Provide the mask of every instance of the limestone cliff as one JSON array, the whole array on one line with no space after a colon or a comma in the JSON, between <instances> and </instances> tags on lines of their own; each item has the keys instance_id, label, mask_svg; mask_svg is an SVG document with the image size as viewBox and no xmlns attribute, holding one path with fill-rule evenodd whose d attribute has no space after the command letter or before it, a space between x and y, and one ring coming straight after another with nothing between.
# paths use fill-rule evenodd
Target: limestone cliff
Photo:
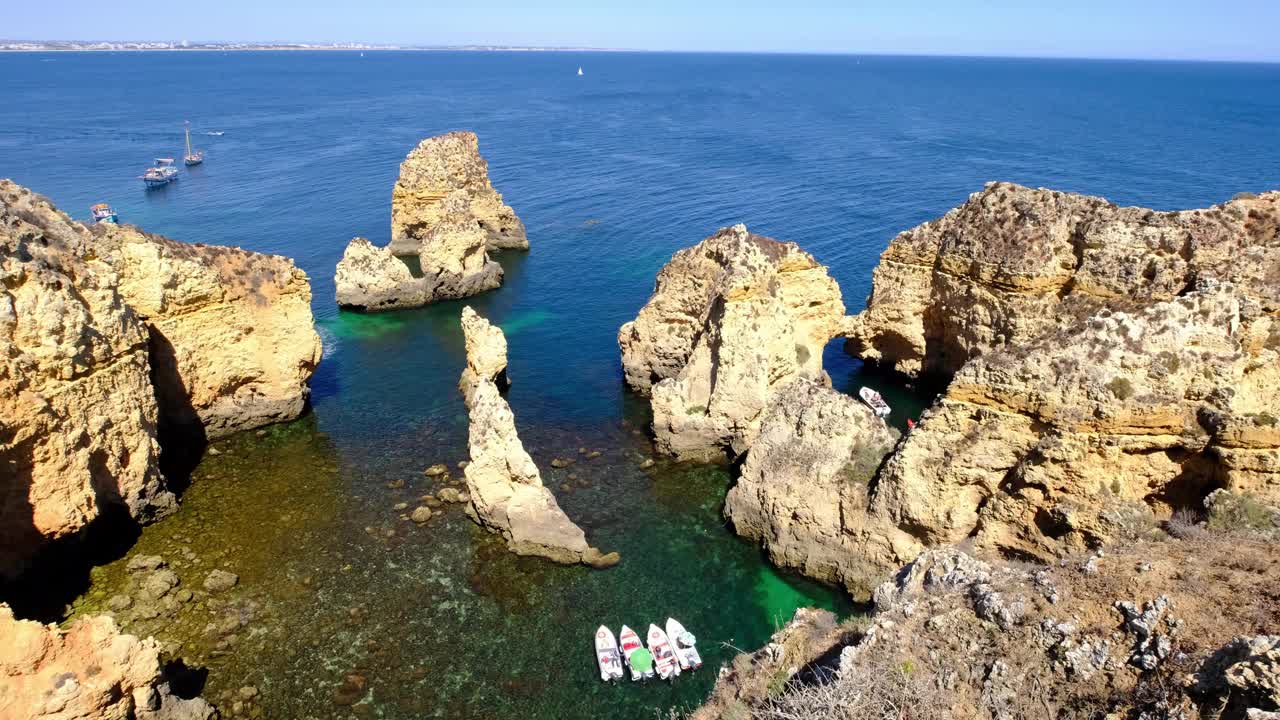
<instances>
[{"instance_id":1,"label":"limestone cliff","mask_svg":"<svg viewBox=\"0 0 1280 720\"><path fill-rule=\"evenodd\" d=\"M100 616L81 619L63 631L52 625L16 620L7 605L0 607L0 695L0 718L32 720L96 719L177 720L206 720L215 715L213 708L201 698L184 699L173 695L161 670L159 642L151 638L143 640L119 632L111 618Z\"/></svg>"},{"instance_id":2,"label":"limestone cliff","mask_svg":"<svg viewBox=\"0 0 1280 720\"><path fill-rule=\"evenodd\" d=\"M843 526L865 515L870 484L883 458L891 451L899 434L862 404L841 393L802 378L791 383L771 398L757 437L726 500L725 512L737 533L761 543L775 564L796 569L825 582L843 584L862 549L855 544L856 533Z\"/></svg>"},{"instance_id":3,"label":"limestone cliff","mask_svg":"<svg viewBox=\"0 0 1280 720\"><path fill-rule=\"evenodd\" d=\"M722 229L696 246L677 252L658 275L655 291L635 320L622 325L618 338L626 380L634 390L650 393L658 449L681 458L710 460L743 453L755 437L763 411L774 392L798 377L826 381L821 359L825 343L840 333L844 308L839 288L823 266L796 246L749 233L743 225Z\"/></svg>"},{"instance_id":4,"label":"limestone cliff","mask_svg":"<svg viewBox=\"0 0 1280 720\"><path fill-rule=\"evenodd\" d=\"M7 180L0 182L0 507L0 576L14 575L47 542L75 534L106 511L120 507L136 518L155 517L176 505L158 470L157 405L151 385L147 327L120 295L117 273L93 251L93 238L85 228L58 211L45 199Z\"/></svg>"},{"instance_id":5,"label":"limestone cliff","mask_svg":"<svg viewBox=\"0 0 1280 720\"><path fill-rule=\"evenodd\" d=\"M442 221L451 222L445 200L456 191L461 191L468 202L468 223L483 233L488 250L529 248L524 225L491 184L487 163L480 154L478 138L473 132L451 132L446 134L425 139L405 158L392 194L392 240L389 247L393 253L403 255L417 254L419 246Z\"/></svg>"},{"instance_id":6,"label":"limestone cliff","mask_svg":"<svg viewBox=\"0 0 1280 720\"><path fill-rule=\"evenodd\" d=\"M163 422L201 428L208 438L295 418L302 413L309 395L308 383L321 357L321 343L312 321L310 285L306 274L287 258L227 247L184 243L141 232L132 226L94 226L95 246L118 272L120 294L150 328L152 373Z\"/></svg>"},{"instance_id":7,"label":"limestone cliff","mask_svg":"<svg viewBox=\"0 0 1280 720\"><path fill-rule=\"evenodd\" d=\"M580 563L605 566L618 562L616 553L604 555L588 545L583 531L566 516L549 490L543 486L539 470L522 445L516 430L513 413L499 389L498 382L505 382L506 342L501 330L466 306L461 320L466 340L468 364L459 381L470 417L469 439L470 461L464 471L470 499L467 511L476 522L506 538L509 549L518 554L539 556L567 564Z\"/></svg>"},{"instance_id":8,"label":"limestone cliff","mask_svg":"<svg viewBox=\"0 0 1280 720\"><path fill-rule=\"evenodd\" d=\"M922 372L952 375L970 358L994 350L1016 347L1066 329L1105 307L1126 311L1172 299L1205 278L1230 281L1272 313L1280 309L1280 244L1275 240L1280 221L1280 192L1241 195L1227 203L1201 210L1159 212L1142 208L1120 208L1100 198L994 182L942 217L898 235L882 255L866 310L851 320L846 330L849 352L912 375Z\"/></svg>"}]
</instances>

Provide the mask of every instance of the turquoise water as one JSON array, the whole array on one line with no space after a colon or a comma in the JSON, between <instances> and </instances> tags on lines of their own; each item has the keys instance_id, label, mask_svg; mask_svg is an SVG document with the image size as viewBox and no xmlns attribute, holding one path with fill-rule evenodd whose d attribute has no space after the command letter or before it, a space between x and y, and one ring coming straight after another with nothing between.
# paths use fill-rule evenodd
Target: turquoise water
<instances>
[{"instance_id":1,"label":"turquoise water","mask_svg":"<svg viewBox=\"0 0 1280 720\"><path fill-rule=\"evenodd\" d=\"M1280 67L1264 65L654 54L277 53L0 54L0 173L43 193L80 218L93 202L108 201L129 221L171 237L290 255L311 275L325 357L314 380L313 413L298 422L230 440L200 464L178 515L145 530L126 556L95 569L73 612L100 611L127 584L127 557L159 551L194 588L213 566L242 576L227 602L250 618L231 644L204 631L221 607L185 607L172 618L132 626L176 643L189 663L207 668L206 692L215 697L247 683L260 689L254 706L268 717L632 717L702 698L732 647L755 648L797 605L816 604L852 612L836 592L777 574L724 527L719 506L730 478L724 469L662 464L645 472L647 407L622 387L615 335L651 292L654 275L671 253L732 222L800 244L830 266L852 311L863 303L877 257L893 234L952 208L988 180L999 179L1105 195L1115 202L1169 208L1201 206L1280 183ZM508 331L512 404L523 439L568 513L582 522L594 544L623 553L622 565L603 573L515 558L452 507L419 529L393 508L438 488L420 474L426 465L464 459L466 414L455 387L464 359L457 321L462 302L374 317L337 312L331 272L350 236L389 240L389 197L401 158L422 137L460 127L477 131L495 184L527 224L532 251L499 255L507 273L504 288L467 301ZM641 626L674 613L698 636L709 667L672 685L603 687L594 674L589 643L596 624ZM162 191L145 192L135 178L154 156L179 153L183 119L191 119L208 161ZM875 385L895 404L899 425L922 404L894 378L867 372L832 343L825 356L836 386ZM355 673L367 684L354 705L335 703L345 677ZM548 466L556 456L580 458L562 472ZM579 447L603 452L597 460L581 459Z\"/></svg>"}]
</instances>

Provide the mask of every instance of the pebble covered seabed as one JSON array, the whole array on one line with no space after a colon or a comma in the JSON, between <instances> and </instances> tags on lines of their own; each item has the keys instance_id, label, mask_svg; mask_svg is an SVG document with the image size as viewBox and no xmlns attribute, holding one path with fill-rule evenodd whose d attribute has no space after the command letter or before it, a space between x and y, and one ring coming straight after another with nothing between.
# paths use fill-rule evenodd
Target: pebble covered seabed
<instances>
[{"instance_id":1,"label":"pebble covered seabed","mask_svg":"<svg viewBox=\"0 0 1280 720\"><path fill-rule=\"evenodd\" d=\"M112 612L131 633L153 634L185 660L181 691L200 689L233 718L642 718L701 701L735 648L755 649L800 605L856 612L839 592L780 573L725 527L720 507L731 477L725 468L674 464L651 456L646 403L624 390L615 335L648 298L657 271L673 252L737 221L761 234L796 241L832 270L851 312L862 307L879 254L894 234L948 211L994 178L1102 195L1118 203L1161 208L1200 207L1279 184L1280 66L989 59L600 53L183 53L0 53L0 149L0 173L47 196L76 218L102 200L148 232L290 256L310 277L325 356L313 381L313 412L296 421L218 441L196 466L177 514L94 549L94 565L36 589L51 609L31 615L68 622L87 613ZM458 321L462 302L373 316L339 312L333 302L333 268L352 235L389 240L389 201L399 162L422 137L456 129L476 131L495 185L527 224L532 251L497 255L507 274L502 288L468 301L505 330L510 344L511 403L523 441L566 511L601 549L621 551L621 565L603 572L515 557L453 505L439 505L421 526L408 518L424 496L455 485L466 450L466 412L455 386L465 361ZM697 635L707 667L674 683L603 685L595 671L590 640L597 625L645 627L672 614ZM826 368L843 391L867 383L885 393L900 427L923 402L893 378L868 374L835 343L826 348ZM145 192L136 177L152 158L180 153L185 118L207 160L161 191ZM451 467L450 480L429 479L421 471L438 462Z\"/></svg>"}]
</instances>

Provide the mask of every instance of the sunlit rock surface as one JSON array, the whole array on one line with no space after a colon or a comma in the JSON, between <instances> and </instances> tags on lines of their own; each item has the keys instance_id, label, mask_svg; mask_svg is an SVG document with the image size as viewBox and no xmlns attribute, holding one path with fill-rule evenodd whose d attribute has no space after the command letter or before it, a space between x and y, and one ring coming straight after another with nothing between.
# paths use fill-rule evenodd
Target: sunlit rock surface
<instances>
[{"instance_id":1,"label":"sunlit rock surface","mask_svg":"<svg viewBox=\"0 0 1280 720\"><path fill-rule=\"evenodd\" d=\"M539 470L520 442L511 410L496 382L506 374L506 341L501 331L468 307L463 310L462 321L469 361L460 381L470 418L469 444L470 461L464 469L470 500L468 511L477 522L504 537L510 550L518 554L542 556L566 564L579 563L606 566L618 562L615 554L604 555L588 545L583 531L566 516L551 493L543 484Z\"/></svg>"},{"instance_id":2,"label":"sunlit rock surface","mask_svg":"<svg viewBox=\"0 0 1280 720\"><path fill-rule=\"evenodd\" d=\"M721 230L697 245L677 252L658 275L653 295L634 321L622 325L618 337L626 380L634 390L650 393L658 449L681 458L710 460L743 453L755 437L763 412L775 390L800 377L827 382L822 365L823 346L840 332L845 309L838 286L823 266L795 245L749 233L743 224Z\"/></svg>"},{"instance_id":3,"label":"sunlit rock surface","mask_svg":"<svg viewBox=\"0 0 1280 720\"><path fill-rule=\"evenodd\" d=\"M53 540L73 535L111 508L121 508L134 518L150 518L175 507L158 469L157 406L151 382L147 327L121 296L117 273L98 254L92 234L33 192L6 180L0 182L0 535L0 576L16 574L39 548Z\"/></svg>"},{"instance_id":4,"label":"sunlit rock surface","mask_svg":"<svg viewBox=\"0 0 1280 720\"><path fill-rule=\"evenodd\" d=\"M202 698L183 699L173 695L161 669L159 643L150 638L144 640L120 633L112 619L100 616L79 619L64 631L53 625L16 620L7 605L0 608L0 685L0 718L39 720L68 720L76 717L88 720L206 720L214 715L214 709Z\"/></svg>"},{"instance_id":5,"label":"sunlit rock surface","mask_svg":"<svg viewBox=\"0 0 1280 720\"><path fill-rule=\"evenodd\" d=\"M483 232L488 249L527 249L529 245L523 224L490 182L487 163L480 154L478 137L473 132L457 131L423 140L404 160L392 196L392 240L389 247L394 253L405 255L417 254L419 245L430 237L432 229L440 223L454 221L445 201L454 191L461 191L468 203L467 218L472 226Z\"/></svg>"}]
</instances>

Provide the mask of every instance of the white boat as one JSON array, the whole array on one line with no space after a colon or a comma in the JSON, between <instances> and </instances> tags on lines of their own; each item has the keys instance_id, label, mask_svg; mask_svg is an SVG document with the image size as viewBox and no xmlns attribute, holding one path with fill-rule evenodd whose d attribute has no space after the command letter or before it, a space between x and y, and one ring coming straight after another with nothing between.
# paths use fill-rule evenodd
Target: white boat
<instances>
[{"instance_id":1,"label":"white boat","mask_svg":"<svg viewBox=\"0 0 1280 720\"><path fill-rule=\"evenodd\" d=\"M696 647L696 638L684 628L682 624L673 618L667 618L665 626L666 634L674 646L674 650L682 670L696 670L702 666L702 661Z\"/></svg>"},{"instance_id":2,"label":"white boat","mask_svg":"<svg viewBox=\"0 0 1280 720\"><path fill-rule=\"evenodd\" d=\"M173 166L174 160L171 158L157 158L154 165L146 170L141 177L148 188L159 187L166 185L177 178L177 168Z\"/></svg>"},{"instance_id":3,"label":"white boat","mask_svg":"<svg viewBox=\"0 0 1280 720\"><path fill-rule=\"evenodd\" d=\"M876 416L881 417L886 417L890 414L891 410L889 406L878 392L863 385L858 391L860 397L873 411Z\"/></svg>"},{"instance_id":4,"label":"white boat","mask_svg":"<svg viewBox=\"0 0 1280 720\"><path fill-rule=\"evenodd\" d=\"M206 131L206 135L218 137L225 135L224 131Z\"/></svg>"},{"instance_id":5,"label":"white boat","mask_svg":"<svg viewBox=\"0 0 1280 720\"><path fill-rule=\"evenodd\" d=\"M595 637L595 649L602 680L606 682L619 679L624 676L624 672L617 642L611 630L602 625L597 629Z\"/></svg>"},{"instance_id":6,"label":"white boat","mask_svg":"<svg viewBox=\"0 0 1280 720\"><path fill-rule=\"evenodd\" d=\"M577 75L579 76L583 76L584 75L583 70L580 66L577 71Z\"/></svg>"},{"instance_id":7,"label":"white boat","mask_svg":"<svg viewBox=\"0 0 1280 720\"><path fill-rule=\"evenodd\" d=\"M184 163L188 166L193 166L202 164L204 160L203 150L193 149L190 137L190 125L189 121L184 121L185 141L186 151L184 157Z\"/></svg>"},{"instance_id":8,"label":"white boat","mask_svg":"<svg viewBox=\"0 0 1280 720\"><path fill-rule=\"evenodd\" d=\"M647 637L649 649L653 656L657 674L664 680L672 679L680 674L680 665L669 640L665 632L655 624L650 624Z\"/></svg>"},{"instance_id":9,"label":"white boat","mask_svg":"<svg viewBox=\"0 0 1280 720\"><path fill-rule=\"evenodd\" d=\"M645 649L636 633L624 624L619 632L619 638L622 653L630 669L632 680L637 681L652 678L654 674L651 653Z\"/></svg>"}]
</instances>

